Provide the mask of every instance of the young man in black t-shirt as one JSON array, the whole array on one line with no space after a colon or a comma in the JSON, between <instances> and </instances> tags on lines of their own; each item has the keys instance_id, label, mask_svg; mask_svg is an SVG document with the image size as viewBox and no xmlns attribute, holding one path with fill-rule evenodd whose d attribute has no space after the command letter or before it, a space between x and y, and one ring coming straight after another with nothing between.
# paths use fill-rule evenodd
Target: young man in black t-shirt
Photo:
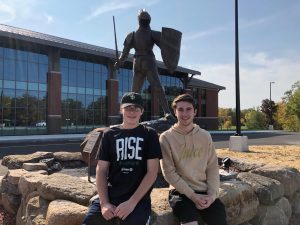
<instances>
[{"instance_id":1,"label":"young man in black t-shirt","mask_svg":"<svg viewBox=\"0 0 300 225\"><path fill-rule=\"evenodd\" d=\"M159 160L161 157L161 151L158 136L154 130L139 124L140 118L143 112L143 103L141 95L133 92L123 95L121 102L120 110L123 116L123 120L122 124L111 128L104 132L98 154L98 162L96 170L96 181L99 198L93 201L84 220L83 225L100 225L104 224L137 225L145 225L149 224L151 211L151 205L150 194L152 186L156 179L159 165Z\"/></svg>"}]
</instances>

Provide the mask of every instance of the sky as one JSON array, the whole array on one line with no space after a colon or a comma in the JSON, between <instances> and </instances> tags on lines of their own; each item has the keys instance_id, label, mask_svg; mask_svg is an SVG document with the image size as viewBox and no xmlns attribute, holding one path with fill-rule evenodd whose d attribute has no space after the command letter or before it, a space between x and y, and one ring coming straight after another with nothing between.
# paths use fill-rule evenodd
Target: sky
<instances>
[{"instance_id":1,"label":"sky","mask_svg":"<svg viewBox=\"0 0 300 225\"><path fill-rule=\"evenodd\" d=\"M235 29L234 25L235 17L235 0L191 0L187 1L177 0L50 0L0 0L0 23L26 29L99 46L114 49L113 16L115 17L117 34L118 49L122 50L124 39L128 33L136 29L138 25L137 16L139 9L145 8L151 15L151 29L160 31L162 27L169 27L182 32L181 50L180 54L179 65L194 70L200 71L202 75L195 77L227 88L219 92L219 107L228 108L235 108ZM240 82L240 105L241 109L256 107L261 105L262 100L270 97L270 82L276 82L271 85L272 100L278 102L297 80L300 80L300 0L239 0L239 60ZM156 46L155 53L157 59L161 61L160 50Z\"/></svg>"}]
</instances>

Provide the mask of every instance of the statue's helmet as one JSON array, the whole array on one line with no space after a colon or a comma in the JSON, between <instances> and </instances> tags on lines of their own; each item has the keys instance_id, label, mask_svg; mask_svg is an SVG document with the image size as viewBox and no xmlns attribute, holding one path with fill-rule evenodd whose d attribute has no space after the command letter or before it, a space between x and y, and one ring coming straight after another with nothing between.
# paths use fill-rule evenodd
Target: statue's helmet
<instances>
[{"instance_id":1,"label":"statue's helmet","mask_svg":"<svg viewBox=\"0 0 300 225\"><path fill-rule=\"evenodd\" d=\"M151 18L151 17L149 13L144 9L141 9L138 14L138 19L139 21L144 20L145 20L149 21L150 24Z\"/></svg>"}]
</instances>

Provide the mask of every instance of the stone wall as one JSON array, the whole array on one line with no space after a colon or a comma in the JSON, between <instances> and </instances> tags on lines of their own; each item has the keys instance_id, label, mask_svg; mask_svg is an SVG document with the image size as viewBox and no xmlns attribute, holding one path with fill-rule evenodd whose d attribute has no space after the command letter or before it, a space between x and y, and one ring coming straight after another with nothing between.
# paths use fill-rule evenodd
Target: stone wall
<instances>
[{"instance_id":1,"label":"stone wall","mask_svg":"<svg viewBox=\"0 0 300 225\"><path fill-rule=\"evenodd\" d=\"M90 200L96 193L95 184L87 181L87 171L86 167L73 169L84 164L80 153L61 153L38 152L30 155L9 156L3 157L2 164L8 167L9 171L1 180L0 191L1 195L0 202L7 211L16 215L16 225L80 225L85 214ZM293 217L300 218L300 173L296 169L277 166L263 165L250 165L245 162L240 163L236 160L234 164L241 171L235 179L221 182L220 197L226 208L227 218L229 225L296 225L296 222L291 223ZM167 201L168 188L154 188L152 195L152 225L180 225L172 213ZM202 220L198 224L204 224Z\"/></svg>"}]
</instances>

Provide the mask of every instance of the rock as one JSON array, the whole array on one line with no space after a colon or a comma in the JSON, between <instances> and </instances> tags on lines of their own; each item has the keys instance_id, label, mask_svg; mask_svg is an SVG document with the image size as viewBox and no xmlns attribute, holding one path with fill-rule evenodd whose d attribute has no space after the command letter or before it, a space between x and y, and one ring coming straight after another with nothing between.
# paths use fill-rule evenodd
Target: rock
<instances>
[{"instance_id":1,"label":"rock","mask_svg":"<svg viewBox=\"0 0 300 225\"><path fill-rule=\"evenodd\" d=\"M17 213L21 200L21 195L15 195L7 193L2 193L2 203L5 210L10 213L15 215Z\"/></svg>"},{"instance_id":2,"label":"rock","mask_svg":"<svg viewBox=\"0 0 300 225\"><path fill-rule=\"evenodd\" d=\"M283 185L278 181L271 178L266 177L256 174L243 172L245 173L239 173L237 177L237 178L246 183L247 183L251 186L258 197L260 203L267 205L270 204L274 204L279 198L283 197L284 191Z\"/></svg>"},{"instance_id":3,"label":"rock","mask_svg":"<svg viewBox=\"0 0 300 225\"><path fill-rule=\"evenodd\" d=\"M40 182L39 181L43 179L45 176L45 175L37 173L30 173L21 177L19 181L19 185L18 185L20 193L25 197L29 194L34 191L37 191L38 187L39 184L40 186Z\"/></svg>"},{"instance_id":4,"label":"rock","mask_svg":"<svg viewBox=\"0 0 300 225\"><path fill-rule=\"evenodd\" d=\"M22 168L27 171L34 171L43 170L47 171L48 169L48 167L46 163L23 163Z\"/></svg>"},{"instance_id":5,"label":"rock","mask_svg":"<svg viewBox=\"0 0 300 225\"><path fill-rule=\"evenodd\" d=\"M176 217L173 215L172 210L168 202L168 198L169 188L154 188L151 194L152 210L151 219L150 224L153 225L180 225L180 224ZM205 223L200 219L198 222L199 225L204 225Z\"/></svg>"},{"instance_id":6,"label":"rock","mask_svg":"<svg viewBox=\"0 0 300 225\"><path fill-rule=\"evenodd\" d=\"M266 177L270 177L271 178L280 181L284 188L284 195L287 197L291 197L296 191L300 189L300 174L298 170L294 168L285 167L269 165L265 166L251 171L251 173L259 174Z\"/></svg>"},{"instance_id":7,"label":"rock","mask_svg":"<svg viewBox=\"0 0 300 225\"><path fill-rule=\"evenodd\" d=\"M259 206L259 201L256 195L251 186L243 182L239 181L229 181L225 182L221 182L220 192L219 197L225 206L227 216L227 220L230 225L237 225L248 221L256 215L258 204Z\"/></svg>"},{"instance_id":8,"label":"rock","mask_svg":"<svg viewBox=\"0 0 300 225\"><path fill-rule=\"evenodd\" d=\"M61 162L72 161L83 161L83 160L82 156L80 152L55 152L54 155L54 160Z\"/></svg>"},{"instance_id":9,"label":"rock","mask_svg":"<svg viewBox=\"0 0 300 225\"><path fill-rule=\"evenodd\" d=\"M258 208L257 215L249 222L253 225L288 225L289 223L291 212L291 207L288 201L285 197L283 197L274 205L263 205L261 204Z\"/></svg>"},{"instance_id":10,"label":"rock","mask_svg":"<svg viewBox=\"0 0 300 225\"><path fill-rule=\"evenodd\" d=\"M9 169L18 169L22 168L23 163L36 163L43 159L49 158L53 158L53 153L49 152L34 152L36 153L25 155L14 155L4 156L2 160L2 165L6 166Z\"/></svg>"},{"instance_id":11,"label":"rock","mask_svg":"<svg viewBox=\"0 0 300 225\"><path fill-rule=\"evenodd\" d=\"M46 225L81 225L84 217L87 211L87 207L77 204L76 203L64 200L53 200L49 205L46 218Z\"/></svg>"},{"instance_id":12,"label":"rock","mask_svg":"<svg viewBox=\"0 0 300 225\"><path fill-rule=\"evenodd\" d=\"M37 196L30 199L27 204L25 217L26 225L32 225L30 224L37 225L46 225L46 218L49 201L47 201L39 196Z\"/></svg>"},{"instance_id":13,"label":"rock","mask_svg":"<svg viewBox=\"0 0 300 225\"><path fill-rule=\"evenodd\" d=\"M289 197L289 201L291 204L293 213L296 214L300 215L300 191L296 192L290 199Z\"/></svg>"},{"instance_id":14,"label":"rock","mask_svg":"<svg viewBox=\"0 0 300 225\"><path fill-rule=\"evenodd\" d=\"M69 200L82 205L87 206L90 198L96 194L96 189L94 185L90 183L86 180L81 179L67 175L61 174L53 174L46 177L39 181L41 185L38 185L38 191L41 197L45 198L44 199L52 201L52 200L59 199Z\"/></svg>"},{"instance_id":15,"label":"rock","mask_svg":"<svg viewBox=\"0 0 300 225\"><path fill-rule=\"evenodd\" d=\"M262 163L258 163L252 162L248 160L239 158L239 159L234 158L230 158L231 160L230 168L231 167L232 167L239 171L243 172L247 172L252 170L255 169L262 167L266 164ZM245 154L247 154L246 152Z\"/></svg>"}]
</instances>

